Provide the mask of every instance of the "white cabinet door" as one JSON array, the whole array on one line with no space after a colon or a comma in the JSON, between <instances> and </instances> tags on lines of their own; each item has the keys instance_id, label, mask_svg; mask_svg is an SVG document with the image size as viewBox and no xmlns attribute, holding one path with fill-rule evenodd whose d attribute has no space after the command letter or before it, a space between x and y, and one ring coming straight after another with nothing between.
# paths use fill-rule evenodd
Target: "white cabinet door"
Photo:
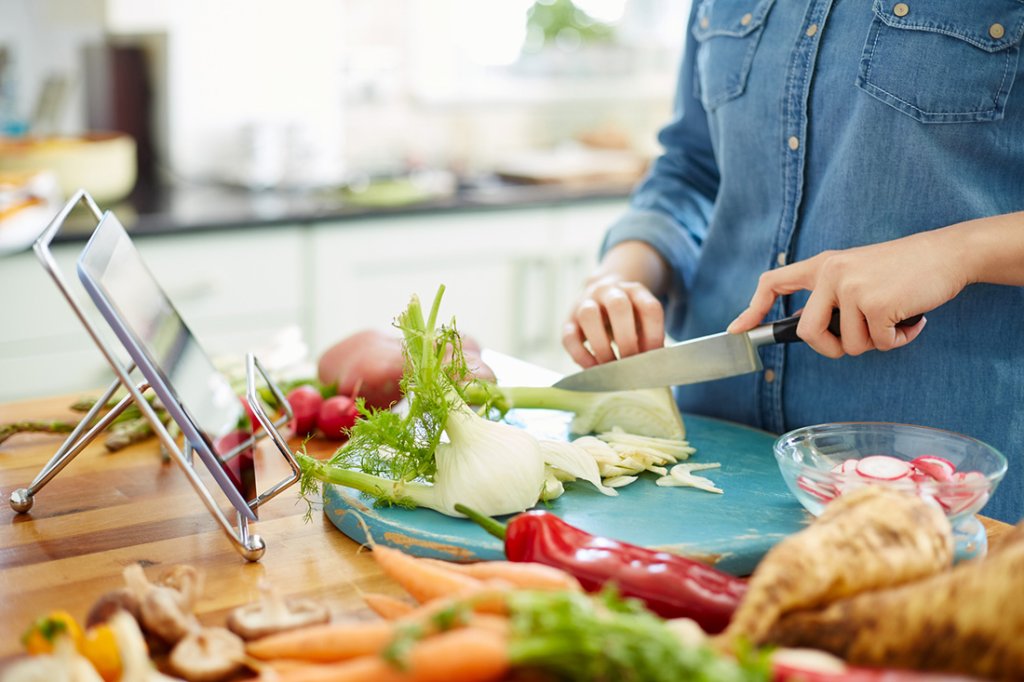
<instances>
[{"instance_id":1,"label":"white cabinet door","mask_svg":"<svg viewBox=\"0 0 1024 682\"><path fill-rule=\"evenodd\" d=\"M560 345L561 324L595 264L603 232L625 209L624 199L546 208L531 208L378 219L316 226L313 241L313 269L315 273L312 344L315 356L342 337L364 328L387 328L415 292L428 305L440 283L446 286L442 317L456 316L458 328L488 347L555 370L570 371L573 364Z\"/></svg>"},{"instance_id":2,"label":"white cabinet door","mask_svg":"<svg viewBox=\"0 0 1024 682\"><path fill-rule=\"evenodd\" d=\"M305 333L307 324L309 280L304 266L306 231L300 227L277 226L205 233L186 236L178 234L137 240L139 250L183 318L211 355L228 354L240 356L265 344L276 331L289 326L299 326Z\"/></svg>"},{"instance_id":3,"label":"white cabinet door","mask_svg":"<svg viewBox=\"0 0 1024 682\"><path fill-rule=\"evenodd\" d=\"M428 307L439 285L446 286L441 312L442 319L456 318L457 327L486 346L523 357L552 307L549 260L554 256L556 239L549 209L526 209L512 211L482 211L380 219L316 226L313 241L313 268L315 276L313 349L318 354L334 342L362 328L387 328L415 293Z\"/></svg>"},{"instance_id":4,"label":"white cabinet door","mask_svg":"<svg viewBox=\"0 0 1024 682\"><path fill-rule=\"evenodd\" d=\"M91 390L112 380L112 372L72 309L33 252L29 251L0 259L0 299L3 303L4 313L0 322L0 401L5 401L67 392ZM95 328L101 328L102 320L78 282L74 264L83 244L55 245L52 252L63 274L66 285ZM104 340L111 341L113 335L107 335Z\"/></svg>"}]
</instances>

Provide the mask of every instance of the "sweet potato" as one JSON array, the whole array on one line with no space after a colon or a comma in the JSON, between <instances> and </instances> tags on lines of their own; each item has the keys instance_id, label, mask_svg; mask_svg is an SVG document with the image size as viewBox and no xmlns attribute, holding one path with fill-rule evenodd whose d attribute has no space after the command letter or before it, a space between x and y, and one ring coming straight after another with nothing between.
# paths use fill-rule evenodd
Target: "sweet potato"
<instances>
[{"instance_id":1,"label":"sweet potato","mask_svg":"<svg viewBox=\"0 0 1024 682\"><path fill-rule=\"evenodd\" d=\"M782 541L768 552L751 577L748 591L718 643L727 648L739 639L759 644L777 619L788 612L815 607L862 591L900 584L931 575L951 565L953 550L951 526L941 510L915 496L876 486L867 486L836 499L808 528Z\"/></svg>"},{"instance_id":2,"label":"sweet potato","mask_svg":"<svg viewBox=\"0 0 1024 682\"><path fill-rule=\"evenodd\" d=\"M1004 680L1020 679L1024 668L1024 646L1021 642L1024 624L1024 528L1022 522L994 553L983 559L961 563L952 570L901 586L857 595L835 602L822 610L793 613L778 621L767 634L765 641L786 646L807 646L828 651L856 665L882 666L957 673Z\"/></svg>"},{"instance_id":3,"label":"sweet potato","mask_svg":"<svg viewBox=\"0 0 1024 682\"><path fill-rule=\"evenodd\" d=\"M364 398L368 406L384 409L402 398L399 384L404 368L401 339L397 334L375 329L370 329L355 333L333 345L321 355L318 364L318 374L320 381L326 384L336 384L338 393L342 395L358 395Z\"/></svg>"}]
</instances>

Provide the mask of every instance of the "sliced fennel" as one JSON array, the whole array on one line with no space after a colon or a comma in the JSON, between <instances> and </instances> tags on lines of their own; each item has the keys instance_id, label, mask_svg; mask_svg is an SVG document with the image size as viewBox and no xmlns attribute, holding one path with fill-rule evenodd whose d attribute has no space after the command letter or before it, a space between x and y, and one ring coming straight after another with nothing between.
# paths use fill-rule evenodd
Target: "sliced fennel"
<instances>
[{"instance_id":1,"label":"sliced fennel","mask_svg":"<svg viewBox=\"0 0 1024 682\"><path fill-rule=\"evenodd\" d=\"M551 409L574 413L571 431L580 434L603 432L618 428L628 433L644 436L681 439L685 437L685 427L670 389L663 388L610 392L578 392L548 387L505 387L483 382L466 387L465 397L471 404L497 408L502 414L510 409Z\"/></svg>"},{"instance_id":2,"label":"sliced fennel","mask_svg":"<svg viewBox=\"0 0 1024 682\"><path fill-rule=\"evenodd\" d=\"M723 494L723 490L719 488L709 479L703 476L697 476L692 472L720 468L720 463L683 463L673 466L669 474L656 480L656 485L666 487L691 487L718 494Z\"/></svg>"},{"instance_id":3,"label":"sliced fennel","mask_svg":"<svg viewBox=\"0 0 1024 682\"><path fill-rule=\"evenodd\" d=\"M621 478L637 476L646 470L662 476L667 475L668 471L665 466L687 458L696 451L684 440L638 436L626 433L617 428L615 430L593 436L583 436L571 442L588 453L597 463L600 475L605 481L605 485L620 487L625 484ZM609 479L615 479L615 486L608 483Z\"/></svg>"},{"instance_id":4,"label":"sliced fennel","mask_svg":"<svg viewBox=\"0 0 1024 682\"><path fill-rule=\"evenodd\" d=\"M561 441L541 440L540 444L545 462L554 470L550 475L560 482L575 479L582 479L592 484L602 493L611 496L617 495L616 491L603 485L601 481L601 476L597 462L586 450L572 443ZM546 485L544 500L549 500L558 495L551 496ZM558 489L551 483L551 490Z\"/></svg>"}]
</instances>

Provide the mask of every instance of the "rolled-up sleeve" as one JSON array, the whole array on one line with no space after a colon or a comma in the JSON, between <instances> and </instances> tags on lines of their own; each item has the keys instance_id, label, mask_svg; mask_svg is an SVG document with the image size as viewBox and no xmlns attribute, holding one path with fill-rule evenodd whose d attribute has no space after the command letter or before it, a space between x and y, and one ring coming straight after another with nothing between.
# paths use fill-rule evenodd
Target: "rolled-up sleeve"
<instances>
[{"instance_id":1,"label":"rolled-up sleeve","mask_svg":"<svg viewBox=\"0 0 1024 682\"><path fill-rule=\"evenodd\" d=\"M689 31L695 21L697 1L691 14L675 99L673 120L659 132L658 139L664 150L631 196L629 209L607 232L601 248L602 255L615 245L627 241L643 241L655 248L670 265L672 276L670 291L664 300L667 326L670 334L681 325L686 306L687 292L693 281L719 183L719 175L713 152L706 113L695 93L695 63L697 42Z\"/></svg>"}]
</instances>

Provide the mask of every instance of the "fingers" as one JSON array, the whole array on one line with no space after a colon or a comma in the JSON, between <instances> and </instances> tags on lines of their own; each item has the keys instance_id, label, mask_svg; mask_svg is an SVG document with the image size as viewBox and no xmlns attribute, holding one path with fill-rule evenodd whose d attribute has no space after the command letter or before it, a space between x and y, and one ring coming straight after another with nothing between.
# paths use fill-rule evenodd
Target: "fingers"
<instances>
[{"instance_id":1,"label":"fingers","mask_svg":"<svg viewBox=\"0 0 1024 682\"><path fill-rule=\"evenodd\" d=\"M778 296L790 294L801 290L812 289L819 265L821 256L816 257L774 270L764 272L759 279L758 285L747 308L728 326L727 331L731 333L738 333L748 331L758 325L769 312Z\"/></svg>"},{"instance_id":2,"label":"fingers","mask_svg":"<svg viewBox=\"0 0 1024 682\"><path fill-rule=\"evenodd\" d=\"M665 339L664 311L660 302L650 291L643 286L635 283L624 283L623 288L631 300L635 318L639 331L639 351L641 352L663 347ZM629 354L622 351L622 347L619 343L621 357Z\"/></svg>"},{"instance_id":3,"label":"fingers","mask_svg":"<svg viewBox=\"0 0 1024 682\"><path fill-rule=\"evenodd\" d=\"M601 304L592 299L587 299L580 304L576 312L576 322L588 344L590 352L598 363L606 363L616 358L611 345L611 339L607 331L606 320Z\"/></svg>"},{"instance_id":4,"label":"fingers","mask_svg":"<svg viewBox=\"0 0 1024 682\"><path fill-rule=\"evenodd\" d=\"M828 330L835 302L830 293L821 288L813 290L801 315L797 328L797 335L815 351L827 357L835 359L844 356L844 350L841 341Z\"/></svg>"},{"instance_id":5,"label":"fingers","mask_svg":"<svg viewBox=\"0 0 1024 682\"><path fill-rule=\"evenodd\" d=\"M892 321L892 316L881 313L868 318L867 323L874 348L883 351L892 350L903 346L916 339L923 329L927 321L924 317L916 324L911 327L901 327Z\"/></svg>"},{"instance_id":6,"label":"fingers","mask_svg":"<svg viewBox=\"0 0 1024 682\"><path fill-rule=\"evenodd\" d=\"M573 321L569 321L563 326L562 341L563 346L569 354L573 361L583 368L587 368L597 365L597 361L584 345L585 340L581 330L577 323Z\"/></svg>"},{"instance_id":7,"label":"fingers","mask_svg":"<svg viewBox=\"0 0 1024 682\"><path fill-rule=\"evenodd\" d=\"M639 350L639 335L632 301L628 293L620 288L615 288L606 292L600 303L604 306L609 327L620 357L635 355Z\"/></svg>"},{"instance_id":8,"label":"fingers","mask_svg":"<svg viewBox=\"0 0 1024 682\"><path fill-rule=\"evenodd\" d=\"M857 356L875 348L875 343L870 332L868 321L854 302L841 301L839 306L840 310L840 343L844 353L853 356Z\"/></svg>"},{"instance_id":9,"label":"fingers","mask_svg":"<svg viewBox=\"0 0 1024 682\"><path fill-rule=\"evenodd\" d=\"M577 306L564 326L562 336L562 344L575 362L584 368L659 347L664 344L664 315L660 302L643 286L637 283L612 281L593 284L583 299Z\"/></svg>"}]
</instances>

